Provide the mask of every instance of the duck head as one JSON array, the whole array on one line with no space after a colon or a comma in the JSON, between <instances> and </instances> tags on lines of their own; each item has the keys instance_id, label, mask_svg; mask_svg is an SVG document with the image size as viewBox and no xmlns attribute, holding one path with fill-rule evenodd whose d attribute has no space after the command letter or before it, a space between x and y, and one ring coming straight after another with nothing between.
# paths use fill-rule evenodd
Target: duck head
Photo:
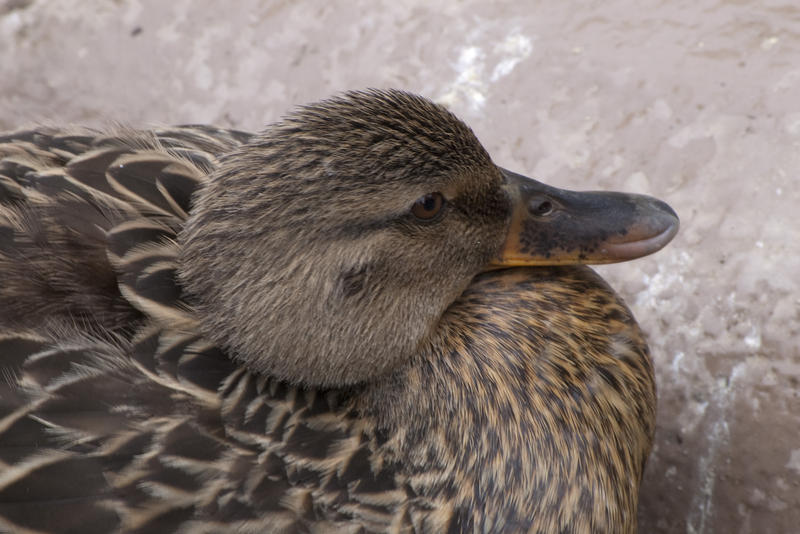
<instances>
[{"instance_id":1,"label":"duck head","mask_svg":"<svg viewBox=\"0 0 800 534\"><path fill-rule=\"evenodd\" d=\"M385 375L407 362L435 331L444 312L480 272L510 266L616 262L643 256L662 248L677 233L678 217L665 203L648 197L620 193L563 191L497 167L469 128L446 109L423 98L399 91L353 92L300 108L221 159L198 194L182 234L179 277L207 334L252 369L300 385L330 387L367 382Z\"/></svg>"}]
</instances>

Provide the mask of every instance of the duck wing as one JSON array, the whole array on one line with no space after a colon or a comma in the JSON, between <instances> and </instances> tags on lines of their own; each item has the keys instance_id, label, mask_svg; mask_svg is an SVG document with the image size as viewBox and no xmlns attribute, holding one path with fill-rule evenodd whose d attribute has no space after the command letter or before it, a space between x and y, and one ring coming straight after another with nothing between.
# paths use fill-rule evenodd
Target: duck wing
<instances>
[{"instance_id":1,"label":"duck wing","mask_svg":"<svg viewBox=\"0 0 800 534\"><path fill-rule=\"evenodd\" d=\"M367 423L353 416L345 394L292 388L273 379L248 373L199 336L151 326L144 327L131 343L111 343L104 340L54 340L19 333L1 338L2 373L13 380L0 382L0 531L49 532L306 532L314 525L321 532L351 532L358 524L383 532L393 520L411 521L395 514L410 497L396 482L396 467L390 462L372 466L370 458L378 440ZM429 510L434 508L427 498L419 497L417 505Z\"/></svg>"},{"instance_id":2,"label":"duck wing","mask_svg":"<svg viewBox=\"0 0 800 534\"><path fill-rule=\"evenodd\" d=\"M108 253L108 232L124 222L134 220L148 221L150 233L159 228L174 231L179 228L189 208L191 195L214 165L217 156L246 141L248 133L189 126L145 132L122 130L109 135L96 132L67 133L45 130L19 132L0 137L0 273L5 282L0 287L0 325L40 328L44 325L66 325L96 332L119 332L143 317L124 297L118 286L118 274Z\"/></svg>"}]
</instances>

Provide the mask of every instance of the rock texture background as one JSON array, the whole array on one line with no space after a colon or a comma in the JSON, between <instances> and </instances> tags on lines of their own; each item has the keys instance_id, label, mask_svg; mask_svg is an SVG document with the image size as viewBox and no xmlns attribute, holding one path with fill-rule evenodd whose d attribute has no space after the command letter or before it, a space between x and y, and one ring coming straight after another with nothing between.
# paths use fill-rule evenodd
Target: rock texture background
<instances>
[{"instance_id":1,"label":"rock texture background","mask_svg":"<svg viewBox=\"0 0 800 534\"><path fill-rule=\"evenodd\" d=\"M580 189L614 188L655 195L668 201L682 217L682 231L671 246L653 257L600 270L625 297L649 335L657 369L660 399L657 442L642 489L641 532L651 533L789 533L800 529L800 132L800 5L794 0L625 0L545 2L486 2L479 0L318 2L313 0L216 2L208 0L0 0L0 131L40 122L102 125L117 121L137 125L201 122L254 130L278 118L287 108L349 88L401 87L446 103L472 126L499 164L559 186Z\"/></svg>"}]
</instances>

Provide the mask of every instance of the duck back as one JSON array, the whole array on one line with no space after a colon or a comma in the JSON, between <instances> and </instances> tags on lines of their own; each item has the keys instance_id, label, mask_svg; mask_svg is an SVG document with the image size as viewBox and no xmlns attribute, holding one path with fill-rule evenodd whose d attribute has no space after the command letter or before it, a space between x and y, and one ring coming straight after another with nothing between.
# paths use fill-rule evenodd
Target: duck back
<instances>
[{"instance_id":1,"label":"duck back","mask_svg":"<svg viewBox=\"0 0 800 534\"><path fill-rule=\"evenodd\" d=\"M97 333L123 330L143 317L120 292L114 251L110 249L109 232L123 223L128 223L128 233L116 237L116 247L137 247L137 239L160 237L165 241L170 239L186 217L192 194L214 164L216 156L247 140L247 134L204 127L181 127L147 132L121 130L112 134L88 131L69 133L53 130L23 131L0 137L0 273L4 281L0 288L0 325L79 328Z\"/></svg>"}]
</instances>

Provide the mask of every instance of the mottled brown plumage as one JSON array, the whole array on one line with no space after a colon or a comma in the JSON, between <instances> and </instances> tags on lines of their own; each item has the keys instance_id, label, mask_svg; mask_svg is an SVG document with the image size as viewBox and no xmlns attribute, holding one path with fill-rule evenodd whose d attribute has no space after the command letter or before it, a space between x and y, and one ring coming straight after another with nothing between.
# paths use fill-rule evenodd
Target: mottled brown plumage
<instances>
[{"instance_id":1,"label":"mottled brown plumage","mask_svg":"<svg viewBox=\"0 0 800 534\"><path fill-rule=\"evenodd\" d=\"M257 135L198 126L107 133L40 130L0 136L0 437L0 531L59 532L635 532L638 486L652 440L655 401L652 369L643 336L626 306L595 273L583 266L533 266L493 270L496 265L555 264L626 259L658 249L674 235L678 221L666 205L638 196L576 195L524 180L495 166L469 129L447 111L419 97L393 91L352 93L303 108ZM444 208L428 221L415 216L415 200L440 192Z\"/></svg>"}]
</instances>

